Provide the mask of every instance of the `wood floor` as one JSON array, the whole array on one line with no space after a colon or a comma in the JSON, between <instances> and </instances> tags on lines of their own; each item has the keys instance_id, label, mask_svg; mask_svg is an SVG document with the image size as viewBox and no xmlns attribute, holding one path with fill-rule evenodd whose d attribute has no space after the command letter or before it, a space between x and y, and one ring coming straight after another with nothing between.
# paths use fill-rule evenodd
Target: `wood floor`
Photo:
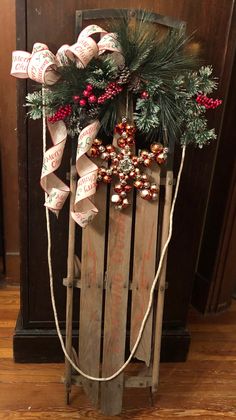
<instances>
[{"instance_id":1,"label":"wood floor","mask_svg":"<svg viewBox=\"0 0 236 420\"><path fill-rule=\"evenodd\" d=\"M236 418L236 300L228 312L218 315L204 318L192 310L190 315L189 328L192 334L192 343L187 363L169 364L161 364L161 370L159 391L152 407L148 390L135 389L125 390L123 414L114 418L121 419L191 419L200 418L204 420L222 418L227 419ZM60 379L63 374L63 365L55 364L15 364L12 359L12 335L19 306L19 292L17 287L0 288L0 419L43 419L107 419L112 418L103 416L92 408L82 391L78 388L73 389L71 406L67 407L64 402L64 386L60 383Z\"/></svg>"}]
</instances>

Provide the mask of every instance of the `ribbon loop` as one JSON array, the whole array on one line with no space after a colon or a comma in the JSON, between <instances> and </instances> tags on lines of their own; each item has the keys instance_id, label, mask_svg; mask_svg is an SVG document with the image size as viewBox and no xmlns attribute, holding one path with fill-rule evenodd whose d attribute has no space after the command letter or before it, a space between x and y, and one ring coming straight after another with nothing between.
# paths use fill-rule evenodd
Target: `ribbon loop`
<instances>
[{"instance_id":1,"label":"ribbon loop","mask_svg":"<svg viewBox=\"0 0 236 420\"><path fill-rule=\"evenodd\" d=\"M106 33L108 34L104 35L98 43L99 55L103 54L106 51L117 52L121 52L121 48L119 43L117 39L117 35L114 33Z\"/></svg>"},{"instance_id":2,"label":"ribbon loop","mask_svg":"<svg viewBox=\"0 0 236 420\"><path fill-rule=\"evenodd\" d=\"M68 44L65 44L61 46L57 52L56 55L57 62L59 67L68 64L68 58L66 54L66 53L70 47L69 46Z\"/></svg>"},{"instance_id":3,"label":"ribbon loop","mask_svg":"<svg viewBox=\"0 0 236 420\"><path fill-rule=\"evenodd\" d=\"M12 56L12 60L11 75L15 77L22 78L28 78L28 66L31 58L31 54L27 52L23 51L13 51Z\"/></svg>"},{"instance_id":4,"label":"ribbon loop","mask_svg":"<svg viewBox=\"0 0 236 420\"><path fill-rule=\"evenodd\" d=\"M53 53L49 51L48 47L44 44L37 43L34 47L30 62L28 68L28 74L29 78L39 83L51 85L57 82L60 77L58 73L56 73L57 63L56 58Z\"/></svg>"},{"instance_id":5,"label":"ribbon loop","mask_svg":"<svg viewBox=\"0 0 236 420\"><path fill-rule=\"evenodd\" d=\"M106 32L104 29L97 25L92 25L94 24L90 25L89 25L81 31L78 37L78 42L79 40L80 39L90 37L92 35L94 35L98 33L102 36L106 34L107 34L107 30Z\"/></svg>"},{"instance_id":6,"label":"ribbon loop","mask_svg":"<svg viewBox=\"0 0 236 420\"><path fill-rule=\"evenodd\" d=\"M91 60L93 58L97 56L98 52L98 47L96 43L92 38L88 37L89 38L83 38L79 40L80 41L76 43L70 47L68 52L66 53L68 54L72 53L78 61L78 64L82 67L86 67Z\"/></svg>"},{"instance_id":7,"label":"ribbon loop","mask_svg":"<svg viewBox=\"0 0 236 420\"><path fill-rule=\"evenodd\" d=\"M11 75L20 78L29 78L39 83L50 85L54 84L61 78L56 68L68 64L69 59L76 62L77 67L82 68L86 67L91 60L107 51L114 53L121 56L121 49L116 34L107 32L97 25L89 25L80 32L76 43L71 46L67 45L63 45L57 52L56 56L51 52L46 44L40 43L35 43L33 47L32 54L24 51L14 51L12 55L12 62ZM94 218L98 211L90 199L96 192L97 176L98 167L85 155L90 148L100 128L100 122L96 120L83 129L78 138L78 143L76 161L77 172L80 177L77 184L77 188L74 209L72 216L79 225L84 227ZM59 121L53 124L48 122L48 127L51 135L53 146L48 150L44 154L41 176L41 185L48 195L45 205L57 215L59 211L62 207L69 193L69 188L54 173L60 166L63 154L67 136L67 132L66 127L63 121ZM97 43L92 35L100 34L100 39Z\"/></svg>"},{"instance_id":8,"label":"ribbon loop","mask_svg":"<svg viewBox=\"0 0 236 420\"><path fill-rule=\"evenodd\" d=\"M47 45L40 43L35 43L33 47L32 55L24 51L14 51L12 55L12 62L11 75L21 78L29 78L39 83L51 85L57 82L60 76L56 71L58 65L57 60L53 53L48 49Z\"/></svg>"}]
</instances>

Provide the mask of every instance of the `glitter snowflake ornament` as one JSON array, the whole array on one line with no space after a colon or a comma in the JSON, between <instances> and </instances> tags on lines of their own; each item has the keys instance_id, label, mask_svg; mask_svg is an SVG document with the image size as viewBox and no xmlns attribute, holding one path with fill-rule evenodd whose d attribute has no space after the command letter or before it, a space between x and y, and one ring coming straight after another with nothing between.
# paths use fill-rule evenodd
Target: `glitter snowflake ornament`
<instances>
[{"instance_id":1,"label":"glitter snowflake ornament","mask_svg":"<svg viewBox=\"0 0 236 420\"><path fill-rule=\"evenodd\" d=\"M115 130L117 147L111 144L104 146L101 140L95 139L88 154L92 157L99 157L103 160L108 162L108 167L102 166L98 169L98 174L97 181L107 183L107 184L112 182L113 177L117 177L120 181L114 187L114 193L111 197L111 202L114 203L116 208L120 210L126 208L130 203L128 198L128 194L134 186L142 198L146 200L156 200L158 197L159 189L156 183L152 183L148 176L140 169L140 166L150 167L155 162L160 165L166 161L167 157L168 149L159 143L153 143L150 147L150 151L142 149L137 157L132 150L135 143L135 134L136 128L132 125L127 123L126 119L122 119L122 122L116 125Z\"/></svg>"}]
</instances>

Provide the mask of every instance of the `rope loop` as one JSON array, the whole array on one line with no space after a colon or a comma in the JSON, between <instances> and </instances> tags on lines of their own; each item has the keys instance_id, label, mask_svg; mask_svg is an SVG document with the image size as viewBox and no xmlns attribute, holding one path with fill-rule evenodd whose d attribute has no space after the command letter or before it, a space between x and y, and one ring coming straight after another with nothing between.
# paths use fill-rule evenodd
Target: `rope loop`
<instances>
[{"instance_id":1,"label":"rope loop","mask_svg":"<svg viewBox=\"0 0 236 420\"><path fill-rule=\"evenodd\" d=\"M57 333L61 344L61 347L66 358L77 373L89 380L101 382L106 382L115 378L123 372L134 356L142 337L146 323L152 308L155 288L157 284L162 267L166 252L172 236L174 211L178 193L181 176L185 159L186 145L182 146L182 154L181 161L177 178L175 191L173 199L170 213L169 234L161 254L158 267L156 273L150 292L150 296L148 306L145 314L134 346L128 358L122 366L118 370L108 377L97 377L91 376L83 372L74 362L66 350L59 324L54 292L54 284L51 254L51 233L49 211L48 207L45 206L47 231L48 245L48 262L50 285L51 300ZM45 110L43 107L43 151L46 152L46 121Z\"/></svg>"}]
</instances>

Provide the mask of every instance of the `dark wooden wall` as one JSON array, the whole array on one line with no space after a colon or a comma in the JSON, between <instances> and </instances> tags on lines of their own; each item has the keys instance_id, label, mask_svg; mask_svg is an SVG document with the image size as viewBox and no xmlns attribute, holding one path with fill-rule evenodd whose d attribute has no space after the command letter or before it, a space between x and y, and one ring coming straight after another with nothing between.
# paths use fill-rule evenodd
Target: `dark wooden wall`
<instances>
[{"instance_id":1,"label":"dark wooden wall","mask_svg":"<svg viewBox=\"0 0 236 420\"><path fill-rule=\"evenodd\" d=\"M220 78L218 97L223 98L226 103L233 58L235 21L233 26L234 0L160 0L155 2L148 0L139 1L109 0L99 1L87 0L32 0L28 1L17 0L18 33L18 48L30 51L34 42L39 41L47 44L54 53L61 45L67 43L71 44L74 40L75 10L91 8L135 8L139 7L152 10L187 22L187 29L189 33L196 31L196 45L201 44L201 51L206 63L214 65L214 75ZM22 359L28 350L32 354L32 340L27 344L26 337L33 337L34 343L39 328L45 331L38 335L38 344L55 336L49 293L46 246L46 234L43 201L43 194L39 186L42 157L41 136L41 122L31 122L25 123L22 107L18 119L19 137L20 180L21 196L21 234L22 270L21 274L22 290L21 300L22 306L21 316L15 338L15 355ZM167 336L172 337L176 334L175 346L179 342L179 347L169 358L173 360L177 351L184 359L189 339L186 329L187 315L192 291L195 269L205 222L207 205L210 194L212 178L221 136L210 146L202 150L188 149L175 215L173 237L169 252L167 278L169 286L166 296L164 326ZM62 279L66 272L67 227L67 205L59 217L59 222L52 218L54 250L54 268L56 287L56 298L61 321L65 315L65 296L62 284ZM211 112L208 125L216 127L217 132L221 133L224 107L219 110ZM20 81L19 104L23 101L26 87L23 81ZM177 148L175 162L177 172L179 158L179 151ZM42 354L39 345L35 344L34 351ZM65 159L62 172L66 170L67 164ZM33 83L27 82L27 88L31 89Z\"/></svg>"},{"instance_id":2,"label":"dark wooden wall","mask_svg":"<svg viewBox=\"0 0 236 420\"><path fill-rule=\"evenodd\" d=\"M16 80L10 76L11 60L11 52L15 49L16 41L15 8L15 0L1 0L0 25L0 43L1 59L0 82L0 144L3 206L4 228L4 236L6 259L6 277L9 279L19 280L19 220L18 197L18 173L17 150L17 133L16 129L17 125Z\"/></svg>"},{"instance_id":3,"label":"dark wooden wall","mask_svg":"<svg viewBox=\"0 0 236 420\"><path fill-rule=\"evenodd\" d=\"M203 312L217 312L225 310L231 304L232 294L236 287L236 253L235 251L236 243L236 159L235 104L236 78L236 60L234 55L234 63L230 81L229 93L227 101L225 105L225 112L216 159L206 216L206 220L202 238L193 291L193 302L196 307Z\"/></svg>"}]
</instances>

